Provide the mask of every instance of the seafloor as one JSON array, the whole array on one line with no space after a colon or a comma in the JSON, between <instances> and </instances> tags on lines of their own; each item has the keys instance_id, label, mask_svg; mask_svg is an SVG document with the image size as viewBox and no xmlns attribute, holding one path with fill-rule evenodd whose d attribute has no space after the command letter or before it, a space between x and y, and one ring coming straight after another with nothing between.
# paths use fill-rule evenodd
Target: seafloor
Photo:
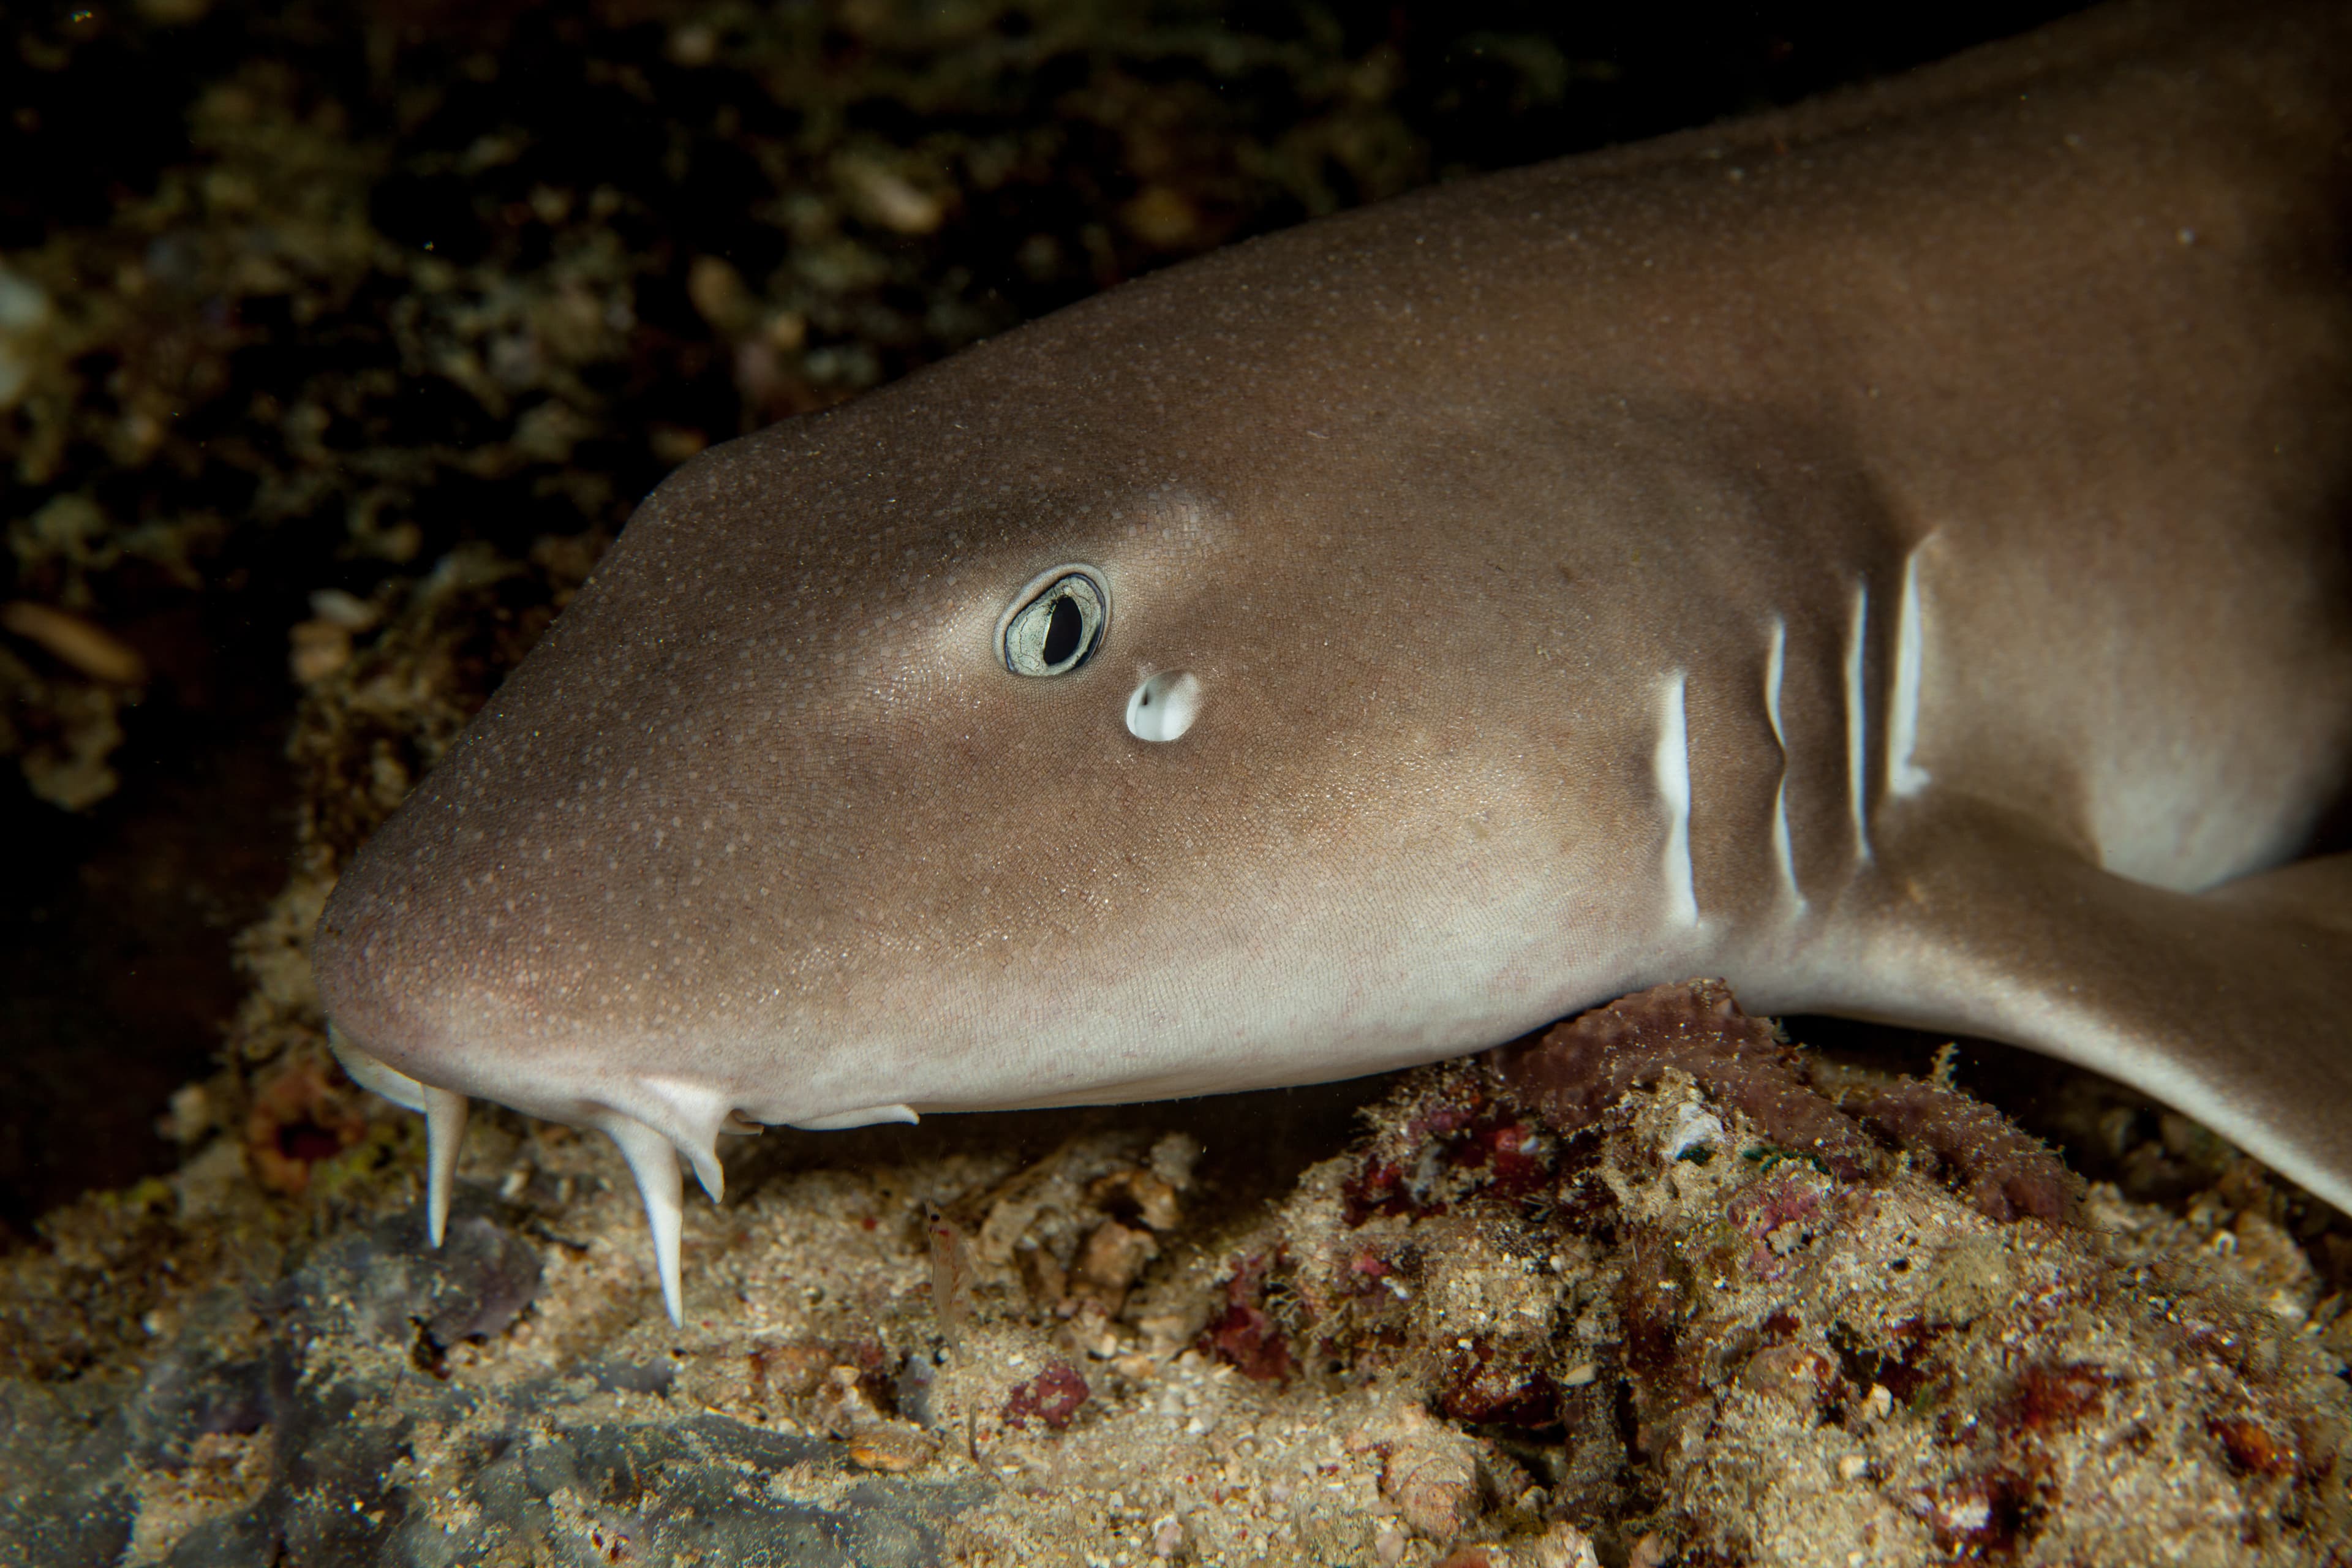
<instances>
[{"instance_id":1,"label":"seafloor","mask_svg":"<svg viewBox=\"0 0 2352 1568\"><path fill-rule=\"evenodd\" d=\"M0 980L0 1563L1157 1563L1854 1564L2352 1563L2352 1229L2185 1119L2030 1057L1798 1020L1799 1051L1706 988L1668 988L1490 1058L1365 1084L1221 1100L764 1138L732 1155L727 1203L690 1215L684 1328L662 1317L624 1170L602 1142L494 1113L469 1143L449 1247L423 1245L415 1127L345 1084L325 1057L303 947L338 865L442 751L663 471L710 442L841 399L1057 304L1218 244L1412 186L1793 98L2032 19L1980 13L1968 33L1831 30L1815 13L1568 16L1549 5L1003 4L318 5L148 0L8 16L0 136L0 750L7 752Z\"/></svg>"}]
</instances>

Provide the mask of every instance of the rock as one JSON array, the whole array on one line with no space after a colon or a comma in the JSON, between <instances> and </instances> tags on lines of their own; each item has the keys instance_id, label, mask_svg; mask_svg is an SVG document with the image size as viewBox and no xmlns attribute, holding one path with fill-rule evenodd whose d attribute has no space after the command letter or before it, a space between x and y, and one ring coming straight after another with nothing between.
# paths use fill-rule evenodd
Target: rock
<instances>
[{"instance_id":1,"label":"rock","mask_svg":"<svg viewBox=\"0 0 2352 1568\"><path fill-rule=\"evenodd\" d=\"M11 1483L0 1507L0 1559L63 1568L115 1563L138 1535L147 1561L175 1568L244 1568L267 1561L350 1563L502 1561L517 1543L534 1541L608 1562L777 1561L908 1565L940 1561L939 1522L978 1495L972 1480L933 1486L870 1474L914 1468L929 1440L865 1433L857 1445L761 1429L663 1399L670 1372L606 1360L583 1376L545 1373L495 1385L453 1380L443 1363L449 1347L506 1333L541 1285L538 1250L509 1228L474 1212L454 1219L443 1251L424 1247L416 1215L395 1215L330 1242L286 1280L257 1321L226 1295L197 1312L127 1400L92 1420L68 1398L22 1384L0 1384L0 1460ZM142 1517L158 1500L156 1479L184 1472L207 1436L257 1436L267 1447L267 1485L242 1508L183 1508L168 1531ZM222 1340L259 1351L252 1358L223 1354Z\"/></svg>"}]
</instances>

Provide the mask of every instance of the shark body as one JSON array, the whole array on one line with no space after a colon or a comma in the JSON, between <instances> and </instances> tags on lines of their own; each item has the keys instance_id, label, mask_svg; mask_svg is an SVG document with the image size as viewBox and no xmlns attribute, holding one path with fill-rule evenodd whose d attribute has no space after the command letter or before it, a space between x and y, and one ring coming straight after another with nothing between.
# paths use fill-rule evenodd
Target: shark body
<instances>
[{"instance_id":1,"label":"shark body","mask_svg":"<svg viewBox=\"0 0 2352 1568\"><path fill-rule=\"evenodd\" d=\"M717 1192L716 1136L756 1122L840 1127L929 1112L1169 1096L1338 1079L1477 1049L1647 984L1720 973L1753 1010L1830 1012L2008 1039L2099 1069L2185 1110L2337 1205L2352 1206L2352 858L2335 852L2352 784L2352 27L2341 7L2120 7L1790 111L1440 189L1235 247L1063 311L856 403L714 448L647 500L576 602L340 881L313 949L322 993L353 1076L431 1116L436 1235L467 1096L612 1132L645 1189L667 1305L677 1312L680 1159Z\"/></svg>"}]
</instances>

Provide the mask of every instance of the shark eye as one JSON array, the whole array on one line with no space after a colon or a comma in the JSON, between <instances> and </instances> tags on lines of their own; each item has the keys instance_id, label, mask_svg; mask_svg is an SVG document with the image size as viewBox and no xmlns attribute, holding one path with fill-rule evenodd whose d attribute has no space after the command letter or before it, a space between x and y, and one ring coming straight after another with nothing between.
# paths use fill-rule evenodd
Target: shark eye
<instances>
[{"instance_id":1,"label":"shark eye","mask_svg":"<svg viewBox=\"0 0 2352 1568\"><path fill-rule=\"evenodd\" d=\"M999 626L999 646L1005 668L1023 676L1049 677L1069 673L1087 662L1099 645L1108 619L1108 593L1099 575L1087 566L1064 566L1042 574L1026 586Z\"/></svg>"}]
</instances>

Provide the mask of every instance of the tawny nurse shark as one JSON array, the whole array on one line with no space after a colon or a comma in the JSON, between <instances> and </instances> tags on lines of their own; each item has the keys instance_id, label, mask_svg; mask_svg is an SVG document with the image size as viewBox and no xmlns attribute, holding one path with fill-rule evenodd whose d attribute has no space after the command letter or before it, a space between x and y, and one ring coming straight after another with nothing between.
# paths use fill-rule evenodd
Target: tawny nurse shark
<instances>
[{"instance_id":1,"label":"tawny nurse shark","mask_svg":"<svg viewBox=\"0 0 2352 1568\"><path fill-rule=\"evenodd\" d=\"M313 949L321 991L353 1077L431 1118L431 1223L438 1234L468 1096L612 1134L644 1190L667 1307L678 1311L680 1161L719 1192L718 1135L764 1122L827 1129L957 1110L1196 1094L1361 1075L1479 1048L1653 982L1722 974L1752 1009L1824 1011L2009 1039L2110 1074L2190 1113L2338 1205L2352 1205L2352 869L2342 841L2352 754L2352 7L2156 5L2111 9L1877 87L1639 147L1456 184L1235 247L1072 308L845 407L722 446L676 472L639 510L583 594L340 881Z\"/></svg>"}]
</instances>

